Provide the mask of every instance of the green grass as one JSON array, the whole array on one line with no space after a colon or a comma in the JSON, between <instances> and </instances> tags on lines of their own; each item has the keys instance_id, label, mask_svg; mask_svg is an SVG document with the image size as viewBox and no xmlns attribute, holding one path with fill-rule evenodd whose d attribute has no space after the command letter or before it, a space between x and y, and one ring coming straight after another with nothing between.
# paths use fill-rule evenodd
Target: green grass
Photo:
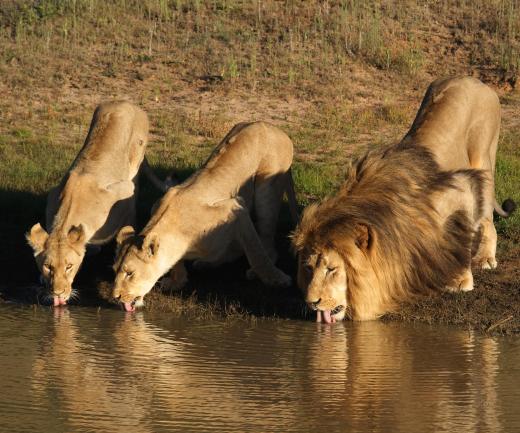
<instances>
[{"instance_id":1,"label":"green grass","mask_svg":"<svg viewBox=\"0 0 520 433\"><path fill-rule=\"evenodd\" d=\"M461 2L449 0L438 2L415 1L341 0L336 2L259 0L247 2L236 0L37 0L5 1L0 13L0 65L5 70L24 68L25 74L14 74L10 81L18 87L36 82L49 86L65 84L76 65L83 62L109 79L125 75L128 64L141 65L157 62L173 67L186 76L216 75L222 77L225 85L250 90L281 90L289 88L298 94L326 95L331 85L347 81L350 76L352 62L360 62L379 69L394 72L409 80L429 69L440 75L451 70L431 56L432 41L428 34L437 32L436 26L441 25L451 31L451 37L473 65L499 68L507 75L516 74L519 68L520 36L520 15L518 2L511 0ZM96 51L88 49L93 45L99 45ZM441 38L437 43L442 54Z\"/></svg>"},{"instance_id":2,"label":"green grass","mask_svg":"<svg viewBox=\"0 0 520 433\"><path fill-rule=\"evenodd\" d=\"M35 282L36 271L30 249L25 244L23 234L36 221L43 221L46 191L57 184L83 144L94 107L104 99L128 98L149 113L152 133L147 156L161 178L173 170L183 180L199 167L232 125L240 121L269 120L287 132L295 144L294 175L298 200L302 207L337 191L350 161L365 150L395 142L408 130L428 83L439 76L471 73L500 90L505 114L497 158L496 191L499 202L509 197L520 203L520 129L516 119L520 110L520 99L510 90L518 79L520 52L520 7L516 0L437 1L355 0L321 1L273 0L5 0L0 8L0 226L2 285L14 281ZM251 283L244 292L256 295L248 301L242 297L244 281L236 280L234 270L228 269L230 277L222 282L223 308L238 299L246 311L276 311L285 301L279 299L280 293ZM520 210L509 219L496 218L500 252L516 251L520 233ZM201 296L195 300L185 298L178 307L211 305L216 295L212 280L189 286ZM144 181L138 211L140 225L144 224L159 193ZM294 272L294 260L287 251L287 212L282 215L281 254L286 254L283 264L288 272ZM100 267L86 263L86 275L103 273L113 255L110 249ZM293 306L301 317L299 299ZM299 296L285 291L282 296Z\"/></svg>"}]
</instances>

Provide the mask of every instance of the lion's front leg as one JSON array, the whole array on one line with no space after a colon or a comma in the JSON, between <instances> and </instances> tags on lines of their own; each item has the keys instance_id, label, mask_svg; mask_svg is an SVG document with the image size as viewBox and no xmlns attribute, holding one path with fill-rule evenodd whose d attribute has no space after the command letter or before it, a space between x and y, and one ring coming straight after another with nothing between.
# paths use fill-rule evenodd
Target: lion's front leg
<instances>
[{"instance_id":1,"label":"lion's front leg","mask_svg":"<svg viewBox=\"0 0 520 433\"><path fill-rule=\"evenodd\" d=\"M473 277L472 273L471 268L467 268L458 279L453 282L452 285L445 287L445 290L451 292L458 292L460 291L465 292L472 291L474 288Z\"/></svg>"},{"instance_id":2,"label":"lion's front leg","mask_svg":"<svg viewBox=\"0 0 520 433\"><path fill-rule=\"evenodd\" d=\"M227 209L232 220L228 222L234 225L232 232L244 251L252 270L259 278L263 282L267 285L288 287L292 282L291 277L286 274L275 266L265 249L256 231L247 209L244 205L243 200L238 198L221 201L217 206Z\"/></svg>"},{"instance_id":3,"label":"lion's front leg","mask_svg":"<svg viewBox=\"0 0 520 433\"><path fill-rule=\"evenodd\" d=\"M170 270L167 276L163 277L158 283L158 285L161 291L177 291L183 288L187 282L187 273L183 259L174 265Z\"/></svg>"}]
</instances>

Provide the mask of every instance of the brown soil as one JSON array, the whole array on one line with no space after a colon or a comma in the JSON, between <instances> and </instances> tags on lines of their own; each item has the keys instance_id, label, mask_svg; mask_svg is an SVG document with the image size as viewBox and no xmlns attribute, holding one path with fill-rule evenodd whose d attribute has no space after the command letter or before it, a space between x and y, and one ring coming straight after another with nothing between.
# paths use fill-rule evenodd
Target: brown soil
<instances>
[{"instance_id":1,"label":"brown soil","mask_svg":"<svg viewBox=\"0 0 520 433\"><path fill-rule=\"evenodd\" d=\"M306 25L312 25L318 17L326 19L325 2L309 1L306 9L289 16L274 16L283 2L263 1L262 22L256 23L262 36L258 52L259 62L252 81L245 68L235 77L218 69L228 60L243 55L241 44L222 42L227 36L211 34L215 2L203 2L200 10L175 11L178 22L154 21L153 10L145 20L130 1L128 9L104 21L91 15L71 18L61 11L39 22L15 18L23 9L11 0L0 13L0 137L11 139L28 128L34 137L50 136L57 151L81 145L93 109L102 99L127 98L139 104L150 116L153 127L150 153L176 161L175 147L160 152L175 118L194 144L205 141L216 143L235 122L259 119L274 122L295 136L297 163L323 163L336 165L340 170L357 148L394 142L406 132L428 84L438 76L464 74L476 76L492 86L503 100L503 132L513 134L520 129L520 104L516 81L517 69L501 67L496 61L497 44L493 25L498 18L489 2L429 2L411 7L408 2L384 2L381 50L399 54L416 44L423 60L419 68L382 67L368 52L308 53L303 45L286 55L304 70L292 83L283 69L293 65L280 59L290 47L284 36L297 24L306 36ZM465 294L446 294L403 307L402 312L386 315L384 320L419 321L451 324L492 333L520 333L520 249L517 238L501 233L499 239L499 269L475 274L476 290ZM207 273L191 272L188 287L175 294L150 293L146 308L197 317L238 315L306 319L310 317L295 286L285 290L270 289L244 278L246 263L241 261ZM2 191L0 266L4 274L0 284L0 300L45 304L32 257L22 237L25 230L43 214L44 192L56 179L36 179L32 189ZM107 245L99 256L87 258L77 280L81 305L117 308L103 298L110 288L113 245ZM231 36L248 27L257 14L256 6L247 13L232 12L221 21ZM280 234L281 268L294 275L295 267L286 238L290 229L285 225ZM192 39L205 37L200 44L183 45L183 33ZM396 15L410 12L416 22L406 23ZM310 40L308 47L326 46L326 41ZM319 142L312 150L301 143L315 139ZM266 39L279 51L265 53ZM509 40L509 46L518 49L519 37ZM71 21L76 26L66 35L63 30ZM275 40L269 39L268 31L281 33ZM19 5L33 5L48 3L23 1ZM352 123L352 131L345 132L344 123ZM338 53L339 65L329 61ZM49 31L47 46L40 42ZM25 34L17 28L26 21ZM169 119L165 127L160 125L160 119ZM314 197L300 192L300 199ZM366 113L377 113L367 120ZM199 28L208 33L198 35Z\"/></svg>"}]
</instances>

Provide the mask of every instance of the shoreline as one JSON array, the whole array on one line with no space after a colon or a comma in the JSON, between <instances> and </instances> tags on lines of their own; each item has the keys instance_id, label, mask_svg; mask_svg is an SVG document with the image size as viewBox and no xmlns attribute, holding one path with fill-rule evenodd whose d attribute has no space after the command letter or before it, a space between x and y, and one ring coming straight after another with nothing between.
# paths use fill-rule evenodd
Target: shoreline
<instances>
[{"instance_id":1,"label":"shoreline","mask_svg":"<svg viewBox=\"0 0 520 433\"><path fill-rule=\"evenodd\" d=\"M143 310L147 312L171 314L197 320L230 319L255 320L259 318L315 321L314 314L306 308L298 290L295 286L285 289L267 288L257 281L249 281L240 276L248 267L243 259L210 272L200 273L189 270L190 279L186 287L180 291L172 293L163 293L155 289L146 296ZM403 304L399 311L386 314L380 320L384 322L421 323L432 325L447 325L459 329L475 330L487 335L514 335L520 333L520 270L515 264L515 257L520 249L516 248L501 257L497 270L475 271L475 290L463 293L444 293L421 299L411 304ZM84 306L108 309L120 309L114 302L110 300L110 275L104 275L96 281L86 278L87 268L78 282L80 301L72 302L71 306ZM43 294L36 284L0 287L0 301L37 306L46 306ZM293 269L287 269L291 264L284 261L282 268L294 275ZM90 263L88 267L94 266L100 268L99 263Z\"/></svg>"}]
</instances>

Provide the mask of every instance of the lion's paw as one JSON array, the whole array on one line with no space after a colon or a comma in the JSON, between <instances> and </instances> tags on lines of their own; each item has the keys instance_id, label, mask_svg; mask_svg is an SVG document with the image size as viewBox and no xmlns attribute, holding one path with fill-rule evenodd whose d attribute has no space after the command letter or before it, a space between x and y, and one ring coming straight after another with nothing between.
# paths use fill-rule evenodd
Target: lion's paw
<instances>
[{"instance_id":1,"label":"lion's paw","mask_svg":"<svg viewBox=\"0 0 520 433\"><path fill-rule=\"evenodd\" d=\"M497 266L497 262L495 258L491 257L487 258L485 258L480 261L480 265L481 269L486 270L495 269Z\"/></svg>"},{"instance_id":2,"label":"lion's paw","mask_svg":"<svg viewBox=\"0 0 520 433\"><path fill-rule=\"evenodd\" d=\"M456 285L450 286L445 286L444 291L453 293L460 292L468 292L474 290L473 279L466 278L461 281L453 283Z\"/></svg>"},{"instance_id":3,"label":"lion's paw","mask_svg":"<svg viewBox=\"0 0 520 433\"><path fill-rule=\"evenodd\" d=\"M265 284L269 286L276 287L289 287L292 283L292 278L280 270L276 268L275 272L268 276L260 277L257 272L256 273L252 267L246 271L246 278L249 280L259 279Z\"/></svg>"},{"instance_id":4,"label":"lion's paw","mask_svg":"<svg viewBox=\"0 0 520 433\"><path fill-rule=\"evenodd\" d=\"M459 285L458 289L459 291L466 292L472 291L474 289L473 282L463 282Z\"/></svg>"},{"instance_id":5,"label":"lion's paw","mask_svg":"<svg viewBox=\"0 0 520 433\"><path fill-rule=\"evenodd\" d=\"M157 283L157 287L160 291L167 292L177 291L182 289L186 283L188 279L181 279L179 280L173 279L169 277L164 277Z\"/></svg>"}]
</instances>

